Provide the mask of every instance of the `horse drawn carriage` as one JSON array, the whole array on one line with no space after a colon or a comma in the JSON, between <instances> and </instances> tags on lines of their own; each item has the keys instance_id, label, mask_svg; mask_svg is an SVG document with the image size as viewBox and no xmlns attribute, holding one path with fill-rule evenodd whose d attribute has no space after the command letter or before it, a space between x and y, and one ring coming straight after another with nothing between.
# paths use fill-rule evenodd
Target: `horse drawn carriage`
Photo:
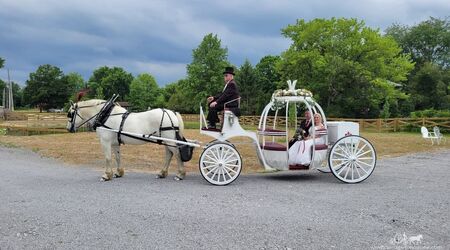
<instances>
[{"instance_id":1,"label":"horse drawn carriage","mask_svg":"<svg viewBox=\"0 0 450 250\"><path fill-rule=\"evenodd\" d=\"M106 127L105 120L97 131L101 141L110 141L101 145L110 144L118 150L122 139L126 143L139 144L143 142L151 142L166 145L166 163L159 176L165 177L171 156L177 153L172 148L180 150L180 154L188 155L183 160L190 160L193 147L203 147L199 160L199 171L206 181L214 185L228 185L238 178L242 169L242 158L237 148L228 140L234 137L249 137L254 145L261 164L267 171L286 170L311 170L316 169L324 173L330 172L341 181L348 183L358 183L368 178L374 170L376 165L376 151L370 142L359 135L359 128L357 123L347 122L327 122L326 117L321 107L313 98L309 91L295 88L295 82L288 81L289 89L276 91L262 112L256 132L244 130L240 125L238 117L225 106L223 114L221 129L206 129L206 120L200 105L200 133L212 137L212 141L204 145L194 140L187 140L180 136L182 125L181 117L175 114L171 115L164 110L156 119L160 119L159 133L150 133L158 124L151 126L147 129L136 129L136 126L124 125L126 116L119 112L122 116L122 120L118 120ZM323 119L324 129L320 131L312 130L311 160L309 164L300 166L289 164L289 152L288 140L292 137L293 131L298 125L297 109L307 110L313 114L320 114ZM72 106L69 117L68 129L78 126L83 122L77 123L73 117L82 117L78 112L82 109ZM179 157L179 180L184 177L181 157ZM101 116L102 110L91 112L90 116L95 117L96 122ZM108 166L108 151L112 146L104 146ZM316 143L315 138L320 136L324 138L320 144ZM110 111L107 116L103 115L103 120L116 114ZM120 150L119 152L118 168L120 174ZM165 112L171 123L164 120ZM83 119L84 124L90 119ZM112 156L109 152L109 162ZM106 177L110 177L107 170Z\"/></svg>"}]
</instances>

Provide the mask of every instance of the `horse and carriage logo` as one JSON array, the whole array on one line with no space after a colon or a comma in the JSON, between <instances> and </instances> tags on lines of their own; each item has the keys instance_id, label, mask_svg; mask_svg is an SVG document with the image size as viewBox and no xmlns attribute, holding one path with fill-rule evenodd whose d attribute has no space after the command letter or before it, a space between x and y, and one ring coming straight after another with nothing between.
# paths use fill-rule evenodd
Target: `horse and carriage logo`
<instances>
[{"instance_id":1,"label":"horse and carriage logo","mask_svg":"<svg viewBox=\"0 0 450 250\"><path fill-rule=\"evenodd\" d=\"M390 244L395 245L400 245L407 246L411 245L416 246L421 244L422 243L423 235L421 234L414 236L412 236L408 237L405 233L401 234L397 233L390 241Z\"/></svg>"}]
</instances>

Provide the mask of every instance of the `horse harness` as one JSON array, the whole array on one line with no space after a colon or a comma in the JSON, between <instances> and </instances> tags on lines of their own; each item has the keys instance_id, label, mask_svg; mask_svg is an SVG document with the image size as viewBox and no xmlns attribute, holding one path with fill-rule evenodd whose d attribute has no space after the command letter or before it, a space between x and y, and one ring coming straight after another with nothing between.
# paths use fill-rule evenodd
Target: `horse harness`
<instances>
[{"instance_id":1,"label":"horse harness","mask_svg":"<svg viewBox=\"0 0 450 250\"><path fill-rule=\"evenodd\" d=\"M119 145L125 144L124 143L121 136L122 134L128 137L139 140L166 146L176 147L179 149L182 162L183 161L189 161L192 157L194 147L178 143L174 146L166 143L160 139L156 140L151 138L151 136L155 136L156 133L159 132L158 137L161 137L161 133L164 131L168 131L172 130L176 132L175 133L176 139L182 141L186 142L187 140L179 134L180 130L178 126L174 126L173 121L166 109L161 109L163 113L161 119L159 129L151 134L139 136L133 135L123 131L123 127L127 118L130 113L128 110L124 113L111 114L111 113L115 105L113 99L95 105L89 106L77 107L75 104L75 114L68 115L71 119L72 126L74 126L76 117L77 116L84 120L78 113L78 108L84 108L96 106L101 104L106 103L98 113L92 117L88 119L78 126L77 128L83 125L89 121L95 118L93 128L95 131L97 127L103 127L109 129L113 129L106 125L105 124L110 116L122 115L122 117L118 132L117 133L117 137ZM168 119L169 118L171 126L163 127L164 118L167 114ZM173 115L175 113L172 111Z\"/></svg>"},{"instance_id":2,"label":"horse harness","mask_svg":"<svg viewBox=\"0 0 450 250\"><path fill-rule=\"evenodd\" d=\"M112 110L114 107L114 103L107 103L99 112L93 126L94 130L98 127L103 127L109 129L113 129L105 124L109 117L117 115L122 115L122 117L118 132L117 133L117 137L119 145L123 145L124 143L122 139L122 135L135 139L167 146L172 146L174 145L169 145L160 140L153 141L149 140L149 136L155 136L159 132L158 136L161 137L161 131L167 131L171 130L175 131L177 139L182 139L179 133L179 126L174 126L173 121L169 114L166 110L162 108L163 115L162 115L159 128L159 131L156 131L151 134L147 135L143 135L142 137L131 135L123 131L123 127L127 118L130 113L128 110L124 113L111 114ZM170 121L171 126L163 127L164 119L166 114Z\"/></svg>"}]
</instances>

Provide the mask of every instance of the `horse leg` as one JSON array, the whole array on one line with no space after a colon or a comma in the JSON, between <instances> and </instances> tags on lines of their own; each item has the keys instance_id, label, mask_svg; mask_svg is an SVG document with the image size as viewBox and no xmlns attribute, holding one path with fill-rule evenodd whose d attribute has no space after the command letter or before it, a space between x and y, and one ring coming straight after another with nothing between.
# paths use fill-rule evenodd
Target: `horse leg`
<instances>
[{"instance_id":1,"label":"horse leg","mask_svg":"<svg viewBox=\"0 0 450 250\"><path fill-rule=\"evenodd\" d=\"M121 160L120 149L120 145L115 145L117 146L112 146L112 147L115 157L117 167L117 171L114 175L115 178L119 178L123 176L124 174L124 168L121 167Z\"/></svg>"},{"instance_id":2,"label":"horse leg","mask_svg":"<svg viewBox=\"0 0 450 250\"><path fill-rule=\"evenodd\" d=\"M102 181L107 181L111 180L113 176L113 172L111 166L111 144L102 142L101 144L103 149L106 161L105 172L102 176Z\"/></svg>"},{"instance_id":3,"label":"horse leg","mask_svg":"<svg viewBox=\"0 0 450 250\"><path fill-rule=\"evenodd\" d=\"M166 154L164 166L161 170L159 174L158 173L157 178L163 178L167 177L168 173L168 169L170 164L170 161L173 155L173 154L166 145L165 147L165 150Z\"/></svg>"},{"instance_id":4,"label":"horse leg","mask_svg":"<svg viewBox=\"0 0 450 250\"><path fill-rule=\"evenodd\" d=\"M177 148L177 152L175 154L176 160L177 158L178 168L178 172L176 176L173 178L176 180L182 180L184 179L186 175L186 171L185 170L183 161L181 160L181 156L179 151Z\"/></svg>"}]
</instances>

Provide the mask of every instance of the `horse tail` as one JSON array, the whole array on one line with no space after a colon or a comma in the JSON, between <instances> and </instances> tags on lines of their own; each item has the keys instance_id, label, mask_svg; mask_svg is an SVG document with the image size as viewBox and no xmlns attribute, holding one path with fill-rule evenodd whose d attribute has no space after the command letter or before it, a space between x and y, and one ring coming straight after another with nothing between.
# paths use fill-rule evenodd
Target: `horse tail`
<instances>
[{"instance_id":1,"label":"horse tail","mask_svg":"<svg viewBox=\"0 0 450 250\"><path fill-rule=\"evenodd\" d=\"M184 124L183 120L181 116L178 112L175 112L176 116L178 120L179 133L181 137L182 136L184 138L183 134L184 130Z\"/></svg>"}]
</instances>

